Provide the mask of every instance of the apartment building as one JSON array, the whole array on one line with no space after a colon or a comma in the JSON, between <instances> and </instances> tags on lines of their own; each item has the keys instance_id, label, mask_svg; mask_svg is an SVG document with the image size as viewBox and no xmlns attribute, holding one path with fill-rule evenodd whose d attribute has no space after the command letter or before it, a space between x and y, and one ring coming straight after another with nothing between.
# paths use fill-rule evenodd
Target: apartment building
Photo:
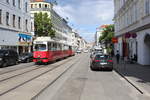
<instances>
[{"instance_id":1,"label":"apartment building","mask_svg":"<svg viewBox=\"0 0 150 100\"><path fill-rule=\"evenodd\" d=\"M137 56L137 61L139 64L146 65L150 65L150 0L114 0L115 12L114 20L115 26L115 36L118 37L118 42L115 46L116 51L119 50L121 56L131 59L135 56Z\"/></svg>"},{"instance_id":2,"label":"apartment building","mask_svg":"<svg viewBox=\"0 0 150 100\"><path fill-rule=\"evenodd\" d=\"M47 0L31 0L31 4L30 2L31 8L31 12L30 12L33 18L34 16L34 14L37 13L41 12L43 13L47 13L48 15L51 19L53 25L53 29L56 31L55 35L55 37L56 35L55 40L58 40L69 45L73 45L71 43L72 29L68 24L68 23L64 18L60 17L60 15L55 12L53 8L53 4L50 2L45 1Z\"/></svg>"},{"instance_id":3,"label":"apartment building","mask_svg":"<svg viewBox=\"0 0 150 100\"><path fill-rule=\"evenodd\" d=\"M7 48L16 50L17 51L20 53L23 52L29 52L31 51L32 39L32 34L34 30L33 26L33 22L31 21L30 10L29 4L29 0L0 0L0 36L0 49L7 49Z\"/></svg>"}]
</instances>

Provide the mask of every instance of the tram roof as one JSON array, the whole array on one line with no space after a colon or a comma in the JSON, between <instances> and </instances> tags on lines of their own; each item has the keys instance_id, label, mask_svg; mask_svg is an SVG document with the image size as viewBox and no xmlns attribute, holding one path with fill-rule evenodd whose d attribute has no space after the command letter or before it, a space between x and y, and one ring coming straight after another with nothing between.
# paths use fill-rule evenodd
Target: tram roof
<instances>
[{"instance_id":1,"label":"tram roof","mask_svg":"<svg viewBox=\"0 0 150 100\"><path fill-rule=\"evenodd\" d=\"M33 41L41 41L45 42L50 41L55 41L50 37L38 37Z\"/></svg>"},{"instance_id":2,"label":"tram roof","mask_svg":"<svg viewBox=\"0 0 150 100\"><path fill-rule=\"evenodd\" d=\"M72 46L64 41L60 40L55 40L50 37L38 37L33 41L36 42L40 42L38 41L45 42L54 42L64 44L69 45Z\"/></svg>"}]
</instances>

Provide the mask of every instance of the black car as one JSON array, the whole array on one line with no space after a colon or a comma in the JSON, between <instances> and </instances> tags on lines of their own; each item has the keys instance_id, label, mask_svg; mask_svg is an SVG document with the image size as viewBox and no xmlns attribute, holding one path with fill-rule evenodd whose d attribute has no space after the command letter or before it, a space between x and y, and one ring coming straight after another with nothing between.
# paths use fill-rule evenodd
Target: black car
<instances>
[{"instance_id":1,"label":"black car","mask_svg":"<svg viewBox=\"0 0 150 100\"><path fill-rule=\"evenodd\" d=\"M19 62L31 62L33 59L33 54L31 53L23 53L19 55Z\"/></svg>"},{"instance_id":2,"label":"black car","mask_svg":"<svg viewBox=\"0 0 150 100\"><path fill-rule=\"evenodd\" d=\"M91 59L90 68L91 66L91 70L96 70L107 69L112 71L113 69L113 61L111 57L107 55L95 54L97 55L93 55L95 56Z\"/></svg>"},{"instance_id":3,"label":"black car","mask_svg":"<svg viewBox=\"0 0 150 100\"><path fill-rule=\"evenodd\" d=\"M14 65L18 63L18 53L16 51L12 50L0 50L0 67L5 67L9 65Z\"/></svg>"}]
</instances>

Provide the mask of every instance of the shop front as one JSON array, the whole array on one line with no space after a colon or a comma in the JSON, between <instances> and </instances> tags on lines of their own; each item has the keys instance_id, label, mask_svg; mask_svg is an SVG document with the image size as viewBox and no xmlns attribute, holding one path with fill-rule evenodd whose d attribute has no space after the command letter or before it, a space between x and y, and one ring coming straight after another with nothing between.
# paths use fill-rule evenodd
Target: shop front
<instances>
[{"instance_id":1,"label":"shop front","mask_svg":"<svg viewBox=\"0 0 150 100\"><path fill-rule=\"evenodd\" d=\"M24 33L19 33L18 36L18 50L19 54L22 53L27 52L31 52L32 48L32 36Z\"/></svg>"}]
</instances>

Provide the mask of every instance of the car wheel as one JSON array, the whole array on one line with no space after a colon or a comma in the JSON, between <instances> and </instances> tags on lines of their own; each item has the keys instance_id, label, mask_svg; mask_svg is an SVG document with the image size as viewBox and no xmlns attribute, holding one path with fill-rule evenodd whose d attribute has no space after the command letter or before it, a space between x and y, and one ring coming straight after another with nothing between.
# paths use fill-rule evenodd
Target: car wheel
<instances>
[{"instance_id":1,"label":"car wheel","mask_svg":"<svg viewBox=\"0 0 150 100\"><path fill-rule=\"evenodd\" d=\"M3 67L7 67L8 65L7 61L6 63L5 61L2 66Z\"/></svg>"},{"instance_id":2,"label":"car wheel","mask_svg":"<svg viewBox=\"0 0 150 100\"><path fill-rule=\"evenodd\" d=\"M15 65L18 65L18 61L15 61Z\"/></svg>"},{"instance_id":3,"label":"car wheel","mask_svg":"<svg viewBox=\"0 0 150 100\"><path fill-rule=\"evenodd\" d=\"M30 61L30 59L27 59L26 62L29 63Z\"/></svg>"},{"instance_id":4,"label":"car wheel","mask_svg":"<svg viewBox=\"0 0 150 100\"><path fill-rule=\"evenodd\" d=\"M110 68L109 71L113 71L113 68Z\"/></svg>"},{"instance_id":5,"label":"car wheel","mask_svg":"<svg viewBox=\"0 0 150 100\"><path fill-rule=\"evenodd\" d=\"M95 71L95 68L92 67L92 65L90 65L90 69L93 71Z\"/></svg>"}]
</instances>

